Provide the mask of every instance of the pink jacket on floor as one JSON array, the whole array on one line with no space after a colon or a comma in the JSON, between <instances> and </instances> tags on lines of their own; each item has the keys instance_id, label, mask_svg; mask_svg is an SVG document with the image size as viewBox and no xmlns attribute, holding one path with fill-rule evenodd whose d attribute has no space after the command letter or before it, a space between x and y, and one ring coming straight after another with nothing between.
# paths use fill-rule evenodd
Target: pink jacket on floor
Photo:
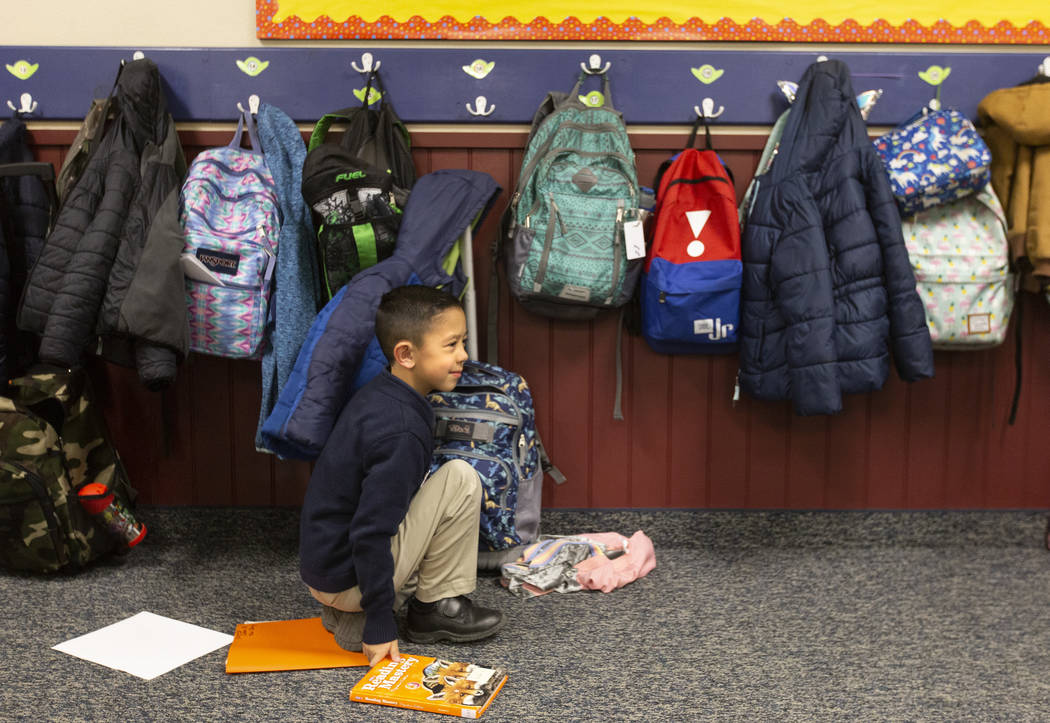
<instances>
[{"instance_id":1,"label":"pink jacket on floor","mask_svg":"<svg viewBox=\"0 0 1050 723\"><path fill-rule=\"evenodd\" d=\"M613 559L598 555L586 559L576 565L577 579L584 589L597 590L604 592L610 592L648 574L656 566L654 545L649 537L639 530L634 533L629 539L616 533L600 533L586 534L579 536L603 545L610 551L624 549L624 554Z\"/></svg>"}]
</instances>

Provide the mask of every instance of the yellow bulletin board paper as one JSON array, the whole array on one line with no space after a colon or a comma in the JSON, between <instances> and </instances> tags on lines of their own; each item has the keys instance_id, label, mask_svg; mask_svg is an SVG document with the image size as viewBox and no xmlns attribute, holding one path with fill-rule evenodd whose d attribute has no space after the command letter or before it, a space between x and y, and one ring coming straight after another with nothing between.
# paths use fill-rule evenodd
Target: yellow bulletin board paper
<instances>
[{"instance_id":1,"label":"yellow bulletin board paper","mask_svg":"<svg viewBox=\"0 0 1050 723\"><path fill-rule=\"evenodd\" d=\"M729 4L724 2L671 0L652 6L626 0L578 0L570 7L541 0L491 0L480 6L472 0L396 0L372 6L346 0L257 0L258 35L269 38L434 38L694 40L698 39L807 41L1049 43L1050 6L1026 0L1004 0L994 3L972 0L929 0L920 4L891 0L797 0L789 5L771 0L742 0Z\"/></svg>"}]
</instances>

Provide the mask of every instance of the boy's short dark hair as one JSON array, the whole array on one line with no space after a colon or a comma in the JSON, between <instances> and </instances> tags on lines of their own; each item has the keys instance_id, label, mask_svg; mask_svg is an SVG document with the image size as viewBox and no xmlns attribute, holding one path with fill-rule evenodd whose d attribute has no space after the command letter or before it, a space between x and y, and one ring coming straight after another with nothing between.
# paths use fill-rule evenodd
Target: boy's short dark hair
<instances>
[{"instance_id":1,"label":"boy's short dark hair","mask_svg":"<svg viewBox=\"0 0 1050 723\"><path fill-rule=\"evenodd\" d=\"M439 314L451 308L463 308L458 299L444 291L423 285L409 285L394 288L383 295L376 313L375 331L383 353L389 362L393 363L393 350L397 343L403 340L407 340L418 346L422 344L423 336L428 329L433 318Z\"/></svg>"}]
</instances>

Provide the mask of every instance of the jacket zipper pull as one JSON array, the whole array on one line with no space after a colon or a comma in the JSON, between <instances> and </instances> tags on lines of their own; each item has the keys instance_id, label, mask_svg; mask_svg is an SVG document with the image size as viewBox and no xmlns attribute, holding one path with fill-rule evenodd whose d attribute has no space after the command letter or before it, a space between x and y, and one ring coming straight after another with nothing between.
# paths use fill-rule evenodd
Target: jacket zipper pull
<instances>
[{"instance_id":1,"label":"jacket zipper pull","mask_svg":"<svg viewBox=\"0 0 1050 723\"><path fill-rule=\"evenodd\" d=\"M660 291L658 302L662 304L667 302L666 301L666 291Z\"/></svg>"}]
</instances>

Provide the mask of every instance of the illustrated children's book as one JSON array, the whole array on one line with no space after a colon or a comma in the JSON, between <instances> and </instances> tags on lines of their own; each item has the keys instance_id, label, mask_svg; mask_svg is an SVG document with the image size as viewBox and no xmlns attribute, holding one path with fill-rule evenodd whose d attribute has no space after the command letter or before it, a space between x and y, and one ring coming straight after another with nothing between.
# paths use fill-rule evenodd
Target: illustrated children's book
<instances>
[{"instance_id":1,"label":"illustrated children's book","mask_svg":"<svg viewBox=\"0 0 1050 723\"><path fill-rule=\"evenodd\" d=\"M378 704L453 715L464 718L479 718L502 688L508 676L504 668L487 668L470 663L450 661L431 657L401 654L399 663L386 659L375 665L349 692L352 701Z\"/></svg>"}]
</instances>

